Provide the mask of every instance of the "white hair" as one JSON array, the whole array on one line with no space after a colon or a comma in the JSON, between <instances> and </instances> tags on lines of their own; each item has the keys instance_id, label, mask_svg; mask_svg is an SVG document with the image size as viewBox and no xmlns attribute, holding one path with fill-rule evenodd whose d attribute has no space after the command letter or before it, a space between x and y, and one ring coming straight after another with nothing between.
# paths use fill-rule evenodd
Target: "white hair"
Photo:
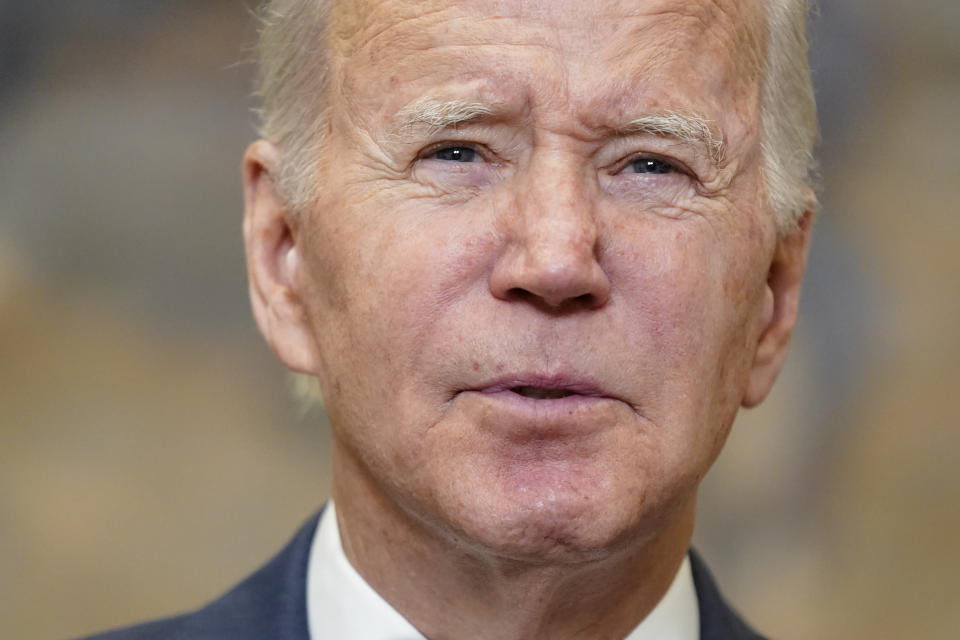
<instances>
[{"instance_id":1,"label":"white hair","mask_svg":"<svg viewBox=\"0 0 960 640\"><path fill-rule=\"evenodd\" d=\"M326 125L326 108L324 102L328 78L326 35L327 20L332 4L332 0L266 0L259 11L260 29L256 52L258 65L255 92L261 103L257 113L259 119L258 134L278 146L282 155L279 175L274 176L281 196L294 211L303 211L316 199L318 163Z\"/></svg>"},{"instance_id":2,"label":"white hair","mask_svg":"<svg viewBox=\"0 0 960 640\"><path fill-rule=\"evenodd\" d=\"M266 0L260 12L261 26L257 51L259 62L256 93L261 100L259 134L279 147L283 158L277 179L280 193L295 212L307 208L316 198L320 151L327 122L323 101L328 79L326 28L332 0ZM804 213L817 205L813 193L815 166L813 150L818 138L816 110L808 60L806 30L807 0L765 0L765 45L761 102L762 145L767 199L782 234L794 227Z\"/></svg>"},{"instance_id":3,"label":"white hair","mask_svg":"<svg viewBox=\"0 0 960 640\"><path fill-rule=\"evenodd\" d=\"M819 138L816 106L809 64L806 25L808 6L806 0L766 0L766 41L761 101L762 143L768 203L775 214L780 232L784 233L795 226L806 211L811 211L817 206L814 193L816 170L814 150Z\"/></svg>"}]
</instances>

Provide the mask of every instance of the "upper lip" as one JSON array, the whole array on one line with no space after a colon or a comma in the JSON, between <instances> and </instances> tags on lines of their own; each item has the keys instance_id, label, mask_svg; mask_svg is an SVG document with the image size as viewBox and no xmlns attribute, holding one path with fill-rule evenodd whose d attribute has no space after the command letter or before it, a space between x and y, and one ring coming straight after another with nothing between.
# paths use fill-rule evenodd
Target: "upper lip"
<instances>
[{"instance_id":1,"label":"upper lip","mask_svg":"<svg viewBox=\"0 0 960 640\"><path fill-rule=\"evenodd\" d=\"M500 377L469 389L485 393L493 393L512 390L522 387L527 387L546 390L565 391L578 395L597 397L614 397L592 380L584 376L533 374L515 374Z\"/></svg>"}]
</instances>

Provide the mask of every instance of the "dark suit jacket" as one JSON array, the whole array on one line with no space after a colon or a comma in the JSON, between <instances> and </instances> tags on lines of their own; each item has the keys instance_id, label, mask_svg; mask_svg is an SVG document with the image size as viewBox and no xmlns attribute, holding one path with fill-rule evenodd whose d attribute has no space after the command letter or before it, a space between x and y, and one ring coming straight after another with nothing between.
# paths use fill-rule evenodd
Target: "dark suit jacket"
<instances>
[{"instance_id":1,"label":"dark suit jacket","mask_svg":"<svg viewBox=\"0 0 960 640\"><path fill-rule=\"evenodd\" d=\"M85 640L309 640L306 610L306 576L309 552L319 515L315 515L299 531L285 549L247 579L220 598L194 612L89 637ZM722 598L708 569L695 552L691 551L692 572L699 601L701 640L764 640L743 622Z\"/></svg>"}]
</instances>

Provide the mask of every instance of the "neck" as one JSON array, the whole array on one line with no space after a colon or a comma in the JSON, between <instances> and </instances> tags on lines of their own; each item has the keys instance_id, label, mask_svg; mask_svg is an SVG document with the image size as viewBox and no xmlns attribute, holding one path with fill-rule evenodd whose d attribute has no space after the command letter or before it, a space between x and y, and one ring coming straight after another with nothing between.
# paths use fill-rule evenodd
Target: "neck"
<instances>
[{"instance_id":1,"label":"neck","mask_svg":"<svg viewBox=\"0 0 960 640\"><path fill-rule=\"evenodd\" d=\"M334 454L334 493L342 542L347 558L367 582L428 638L436 640L460 637L466 628L475 640L564 639L617 640L624 637L651 611L665 594L686 554L692 532L694 505L693 497L653 535L592 556L587 560L554 562L512 558L472 546L442 530L436 530L406 513L383 495L351 457L340 452Z\"/></svg>"}]
</instances>

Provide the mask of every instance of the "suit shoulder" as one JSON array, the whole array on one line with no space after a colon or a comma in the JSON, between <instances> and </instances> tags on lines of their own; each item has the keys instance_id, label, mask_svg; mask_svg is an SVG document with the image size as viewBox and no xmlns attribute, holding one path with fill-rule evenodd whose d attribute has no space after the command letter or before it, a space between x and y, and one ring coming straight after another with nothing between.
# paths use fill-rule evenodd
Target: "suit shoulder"
<instances>
[{"instance_id":1,"label":"suit shoulder","mask_svg":"<svg viewBox=\"0 0 960 640\"><path fill-rule=\"evenodd\" d=\"M244 608L248 603L242 594L229 594L225 598L214 602L198 611L138 624L89 636L79 640L235 640L245 638L271 638L273 630L259 610ZM231 596L241 595L239 599Z\"/></svg>"},{"instance_id":2,"label":"suit shoulder","mask_svg":"<svg viewBox=\"0 0 960 640\"><path fill-rule=\"evenodd\" d=\"M79 640L179 640L185 639L196 640L200 638L191 632L189 620L193 614L186 614L135 625L80 638Z\"/></svg>"}]
</instances>

